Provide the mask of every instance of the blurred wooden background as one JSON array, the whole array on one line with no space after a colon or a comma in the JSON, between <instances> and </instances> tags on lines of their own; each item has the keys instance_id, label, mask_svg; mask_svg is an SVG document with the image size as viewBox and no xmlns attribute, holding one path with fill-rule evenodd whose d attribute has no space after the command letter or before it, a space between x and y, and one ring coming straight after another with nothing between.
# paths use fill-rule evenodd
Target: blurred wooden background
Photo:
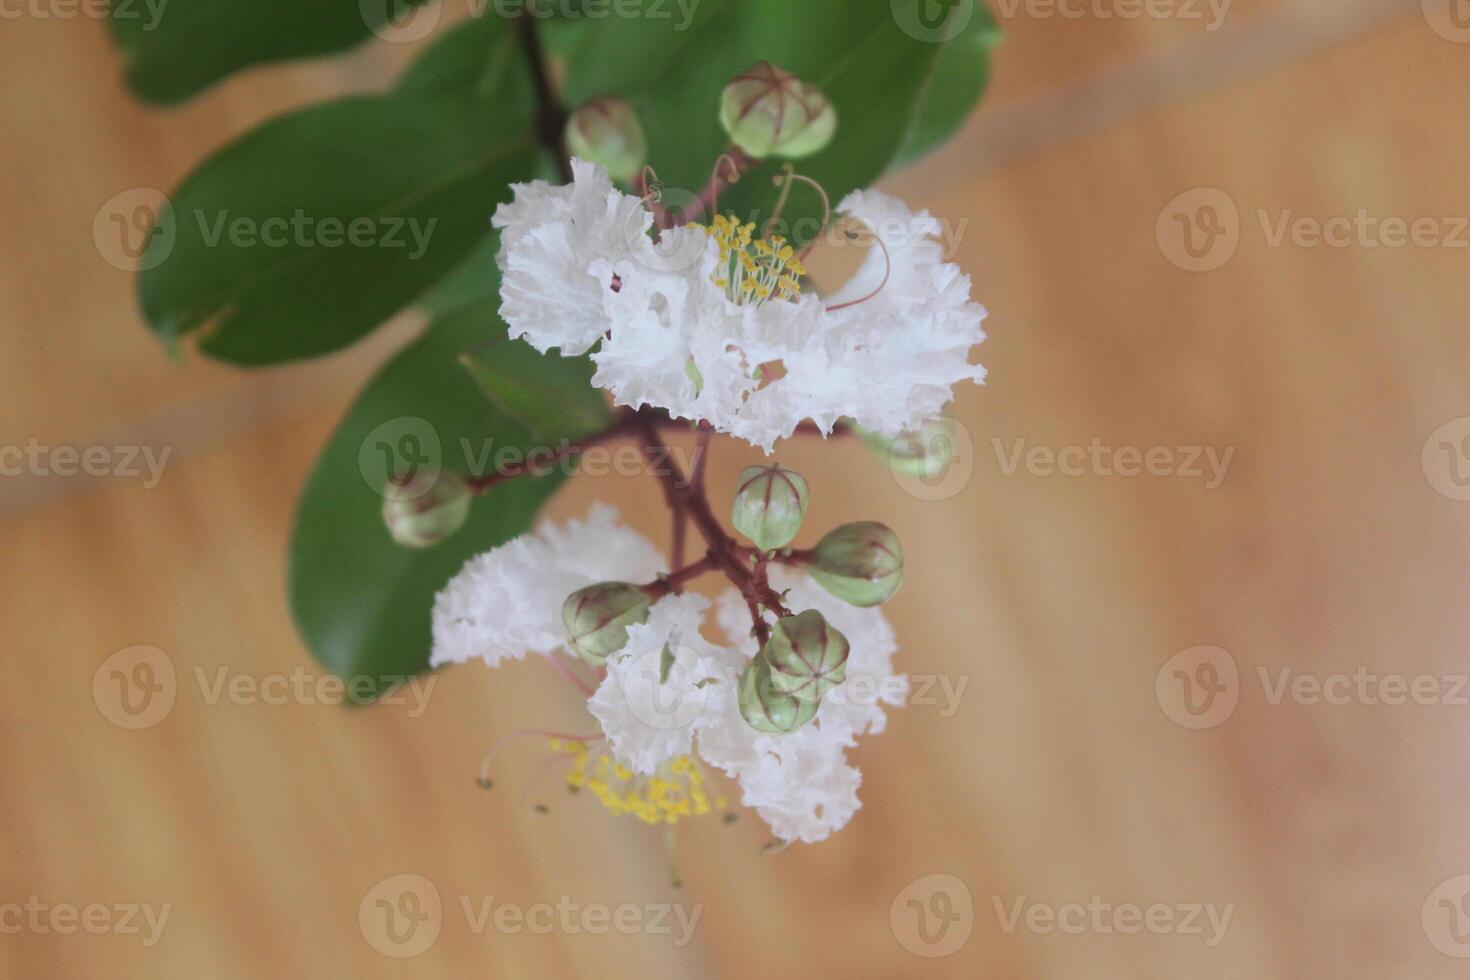
<instances>
[{"instance_id":1,"label":"blurred wooden background","mask_svg":"<svg viewBox=\"0 0 1470 980\"><path fill-rule=\"evenodd\" d=\"M1432 891L1469 869L1470 705L1272 703L1257 674L1452 676L1470 669L1470 504L1439 492L1449 475L1421 465L1421 449L1442 424L1470 414L1469 252L1462 247L1274 246L1258 216L1443 218L1470 215L1470 133L1463 123L1470 48L1444 35L1448 4L1379 0L1235 0L1216 30L1203 18L1050 18L1007 4L992 93L961 139L888 187L964 228L956 253L990 310L987 387L964 392L956 408L973 441L963 491L935 501L908 493L852 445L791 444L778 457L811 478L815 526L878 516L897 527L911 560L908 583L888 609L903 646L901 669L966 685L955 711L915 704L857 751L865 809L831 842L761 857L759 820L690 825L679 841L685 888L670 890L661 838L556 793L545 816L472 782L483 749L525 724L577 725L578 706L539 664L445 672L418 718L406 707L206 704L194 676L224 667L259 678L312 665L292 632L283 596L288 520L301 479L357 383L413 326L407 323L335 361L249 377L193 356L171 364L135 316L131 277L101 260L91 232L100 205L130 187L170 188L203 153L265 116L334 91L385 85L384 52L240 76L179 112L149 111L131 100L99 23L25 17L0 22L0 445L171 447L163 481L0 478L0 603L9 668L0 711L0 903L171 905L162 938L0 932L0 974L16 977L556 977L1435 978L1467 975ZM692 942L677 948L668 935L474 934L459 905L461 902L703 905ZM997 909L1024 903L1199 904L1234 909L1225 937L1006 929ZM1002 465L1019 438L1028 446L1207 447L1234 452L1222 485L1182 476L1050 475ZM180 677L176 706L156 727L128 732L108 722L92 699L93 672L113 652L142 643L165 650ZM383 957L359 929L358 906L377 882L401 873L432 880L445 905L439 940L413 960ZM1206 643L1229 650L1241 674L1234 715L1206 731L1176 726L1155 697L1155 677L1173 654ZM1218 188L1238 209L1236 252L1213 271L1185 272L1170 261L1168 203L1194 188ZM958 879L974 907L964 946L945 959L924 958L904 889L934 873ZM578 480L551 508L560 519L607 498L657 536L665 523L644 480ZM714 459L713 486L725 486L749 456L729 448Z\"/></svg>"}]
</instances>

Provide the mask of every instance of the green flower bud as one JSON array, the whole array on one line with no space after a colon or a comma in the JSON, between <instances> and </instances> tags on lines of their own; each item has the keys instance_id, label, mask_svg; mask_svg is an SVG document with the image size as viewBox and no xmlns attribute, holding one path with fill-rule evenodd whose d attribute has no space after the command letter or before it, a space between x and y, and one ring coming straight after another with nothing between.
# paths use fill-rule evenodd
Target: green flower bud
<instances>
[{"instance_id":1,"label":"green flower bud","mask_svg":"<svg viewBox=\"0 0 1470 980\"><path fill-rule=\"evenodd\" d=\"M614 179L630 183L640 172L647 160L648 146L642 126L632 106L624 100L607 97L591 99L571 114L567 124L566 135L567 147L572 154L605 167Z\"/></svg>"},{"instance_id":2,"label":"green flower bud","mask_svg":"<svg viewBox=\"0 0 1470 980\"><path fill-rule=\"evenodd\" d=\"M741 471L732 509L732 523L737 531L751 541L764 553L784 547L792 541L800 529L809 501L808 485L802 475L778 465L753 466Z\"/></svg>"},{"instance_id":3,"label":"green flower bud","mask_svg":"<svg viewBox=\"0 0 1470 980\"><path fill-rule=\"evenodd\" d=\"M896 472L924 479L932 479L942 476L954 459L956 448L953 419L938 418L923 423L918 429L892 437L861 428L856 429L866 445Z\"/></svg>"},{"instance_id":4,"label":"green flower bud","mask_svg":"<svg viewBox=\"0 0 1470 980\"><path fill-rule=\"evenodd\" d=\"M758 61L732 82L723 91L720 114L721 123L730 138L742 151L758 159L774 155L792 159L810 156L825 148L835 134L837 122L836 112L830 101L820 89L766 61Z\"/></svg>"},{"instance_id":5,"label":"green flower bud","mask_svg":"<svg viewBox=\"0 0 1470 980\"><path fill-rule=\"evenodd\" d=\"M827 622L819 611L808 610L794 616L784 617L777 622L762 654L769 666L772 683L776 690L794 697L804 703L816 704L825 693L845 680L850 645L846 637Z\"/></svg>"},{"instance_id":6,"label":"green flower bud","mask_svg":"<svg viewBox=\"0 0 1470 980\"><path fill-rule=\"evenodd\" d=\"M840 526L824 536L810 555L808 573L831 594L855 606L868 607L883 603L895 593L902 583L903 557L900 542L892 530L880 523L868 521Z\"/></svg>"},{"instance_id":7,"label":"green flower bud","mask_svg":"<svg viewBox=\"0 0 1470 980\"><path fill-rule=\"evenodd\" d=\"M605 582L586 587L575 592L565 600L562 612L563 621L573 649L595 667L602 665L608 656L626 646L628 626L647 620L652 598L646 590L636 585L618 582Z\"/></svg>"},{"instance_id":8,"label":"green flower bud","mask_svg":"<svg viewBox=\"0 0 1470 980\"><path fill-rule=\"evenodd\" d=\"M466 480L454 471L421 471L405 481L391 480L384 487L382 512L383 518L392 539L401 546L419 549L430 547L456 533L465 523L469 514L473 494Z\"/></svg>"},{"instance_id":9,"label":"green flower bud","mask_svg":"<svg viewBox=\"0 0 1470 980\"><path fill-rule=\"evenodd\" d=\"M787 734L795 731L812 721L818 711L819 701L804 702L793 696L779 691L773 683L770 665L762 654L752 659L740 677L738 688L738 702L742 716L751 727L765 734Z\"/></svg>"}]
</instances>

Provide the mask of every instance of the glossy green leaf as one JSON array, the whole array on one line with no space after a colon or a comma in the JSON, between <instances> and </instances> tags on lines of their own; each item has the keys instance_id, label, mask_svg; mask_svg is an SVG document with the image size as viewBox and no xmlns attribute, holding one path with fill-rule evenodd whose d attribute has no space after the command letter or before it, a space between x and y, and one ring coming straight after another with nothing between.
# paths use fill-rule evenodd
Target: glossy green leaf
<instances>
[{"instance_id":1,"label":"glossy green leaf","mask_svg":"<svg viewBox=\"0 0 1470 980\"><path fill-rule=\"evenodd\" d=\"M447 30L411 62L398 81L395 90L401 94L420 95L448 95L464 93L510 101L514 105L529 106L533 96L530 78L520 51L520 37L514 21L488 14L464 21Z\"/></svg>"},{"instance_id":2,"label":"glossy green leaf","mask_svg":"<svg viewBox=\"0 0 1470 980\"><path fill-rule=\"evenodd\" d=\"M591 366L587 358L564 359L542 355L524 341L507 339L479 346L463 355L460 360L487 399L507 416L520 422L532 438L545 443L566 433L583 433L596 431L609 423L611 416L605 397L590 384ZM550 371L547 365L555 365L559 370Z\"/></svg>"},{"instance_id":3,"label":"glossy green leaf","mask_svg":"<svg viewBox=\"0 0 1470 980\"><path fill-rule=\"evenodd\" d=\"M186 99L240 69L273 62L331 54L351 48L390 22L407 25L409 16L434 17L435 10L414 11L423 0L291 0L287 2L263 2L259 0L110 0L110 21L113 38L125 58L127 80L136 93L151 102L172 103Z\"/></svg>"},{"instance_id":4,"label":"glossy green leaf","mask_svg":"<svg viewBox=\"0 0 1470 980\"><path fill-rule=\"evenodd\" d=\"M586 359L538 355L520 341L509 342L491 304L481 304L433 322L422 338L400 353L370 382L326 446L300 500L291 549L291 603L299 631L316 658L338 676L370 678L375 689L426 668L430 644L430 617L434 596L467 559L528 530L538 509L563 481L560 475L512 478L475 501L467 525L453 537L426 551L409 550L394 545L382 524L380 489L388 474L401 476L414 466L442 467L473 476L493 472L497 456L521 459L528 450L583 436L600 424L591 412L568 415L563 404L586 405L600 396L586 384L591 370ZM460 360L471 349L488 365L502 357L522 382L517 410L538 420L539 433L486 398Z\"/></svg>"},{"instance_id":5,"label":"glossy green leaf","mask_svg":"<svg viewBox=\"0 0 1470 980\"><path fill-rule=\"evenodd\" d=\"M528 176L533 166L528 107L514 102L493 107L465 96L434 98L392 95L350 98L309 108L264 124L205 161L172 196L173 235L156 237L153 246L167 249L160 263L140 275L140 300L151 328L170 344L198 333L201 349L215 358L242 364L269 364L327 353L353 343L448 274L485 239L494 207L509 196L508 183Z\"/></svg>"},{"instance_id":6,"label":"glossy green leaf","mask_svg":"<svg viewBox=\"0 0 1470 980\"><path fill-rule=\"evenodd\" d=\"M894 166L906 166L931 152L955 135L983 95L990 76L991 52L1000 41L1002 34L992 15L977 1L970 20L964 29L945 45L927 84L912 127L894 162Z\"/></svg>"}]
</instances>

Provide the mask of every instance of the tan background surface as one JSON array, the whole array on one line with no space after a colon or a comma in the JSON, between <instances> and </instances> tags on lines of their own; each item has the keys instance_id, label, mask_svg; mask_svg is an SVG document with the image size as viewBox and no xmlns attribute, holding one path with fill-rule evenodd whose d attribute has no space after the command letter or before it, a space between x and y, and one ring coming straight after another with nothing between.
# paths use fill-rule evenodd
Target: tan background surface
<instances>
[{"instance_id":1,"label":"tan background surface","mask_svg":"<svg viewBox=\"0 0 1470 980\"><path fill-rule=\"evenodd\" d=\"M136 321L130 277L101 261L90 232L99 205L128 187L171 187L202 153L266 115L334 90L382 84L384 53L239 77L180 112L147 111L130 100L99 25L28 17L0 24L0 444L173 447L163 482L0 479L0 603L8 667L0 717L0 902L171 904L163 937L0 934L0 975L19 977L608 977L1449 978L1470 968L1434 949L1446 922L1430 891L1469 869L1470 705L1272 703L1257 673L1453 675L1467 668L1470 505L1436 492L1420 452L1438 426L1470 413L1467 249L1273 246L1257 215L1470 216L1467 48L1437 35L1414 2L1238 0L1217 32L1188 20L1008 17L991 97L959 141L889 187L966 227L956 255L990 309L989 386L965 392L956 407L974 441L964 491L940 502L910 496L853 445L792 444L779 459L808 474L816 493L813 526L879 516L899 530L911 560L907 586L889 608L909 672L967 684L955 712L912 705L859 749L865 809L831 842L761 857L759 820L693 825L680 837L684 890L669 889L661 839L554 793L548 816L515 805L531 759L510 764L506 792L482 793L472 782L482 751L497 735L526 724L579 725L577 703L537 664L445 672L424 711L205 703L195 670L266 676L311 666L287 619L283 574L291 504L312 459L358 381L411 324L330 363L249 377L193 357L172 365ZM676 949L667 935L474 934L459 905L460 902L703 903L692 943ZM1233 906L1226 937L1005 931L995 909L1025 901ZM1191 477L1005 474L998 451L1086 444L1234 449L1222 486ZM92 674L110 653L141 643L167 651L181 682L172 714L142 732L113 727L92 701ZM414 960L383 958L358 929L358 903L379 880L403 872L432 879L446 904L442 934ZM1238 709L1218 727L1195 732L1172 723L1155 696L1155 676L1173 654L1204 643L1228 649L1240 669ZM1235 256L1209 273L1176 269L1155 234L1156 219L1175 195L1201 186L1221 189L1239 209ZM889 907L911 881L936 872L960 879L975 906L968 943L947 960L912 956L912 914L891 925ZM665 526L651 483L608 477L578 481L551 508L561 518L608 498L661 540ZM747 456L728 447L714 460L713 486L726 486Z\"/></svg>"}]
</instances>

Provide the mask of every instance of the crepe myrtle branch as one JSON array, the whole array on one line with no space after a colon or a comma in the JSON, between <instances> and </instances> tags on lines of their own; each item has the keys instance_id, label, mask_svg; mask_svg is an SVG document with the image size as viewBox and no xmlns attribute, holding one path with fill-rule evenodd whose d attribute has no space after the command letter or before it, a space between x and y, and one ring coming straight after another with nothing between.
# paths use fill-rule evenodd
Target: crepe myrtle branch
<instances>
[{"instance_id":1,"label":"crepe myrtle branch","mask_svg":"<svg viewBox=\"0 0 1470 980\"><path fill-rule=\"evenodd\" d=\"M564 182L571 183L573 178L570 160L563 143L565 131L569 115L555 90L547 57L534 19L527 10L518 15L521 44L532 80L536 101L536 135L538 144L553 157Z\"/></svg>"}]
</instances>

